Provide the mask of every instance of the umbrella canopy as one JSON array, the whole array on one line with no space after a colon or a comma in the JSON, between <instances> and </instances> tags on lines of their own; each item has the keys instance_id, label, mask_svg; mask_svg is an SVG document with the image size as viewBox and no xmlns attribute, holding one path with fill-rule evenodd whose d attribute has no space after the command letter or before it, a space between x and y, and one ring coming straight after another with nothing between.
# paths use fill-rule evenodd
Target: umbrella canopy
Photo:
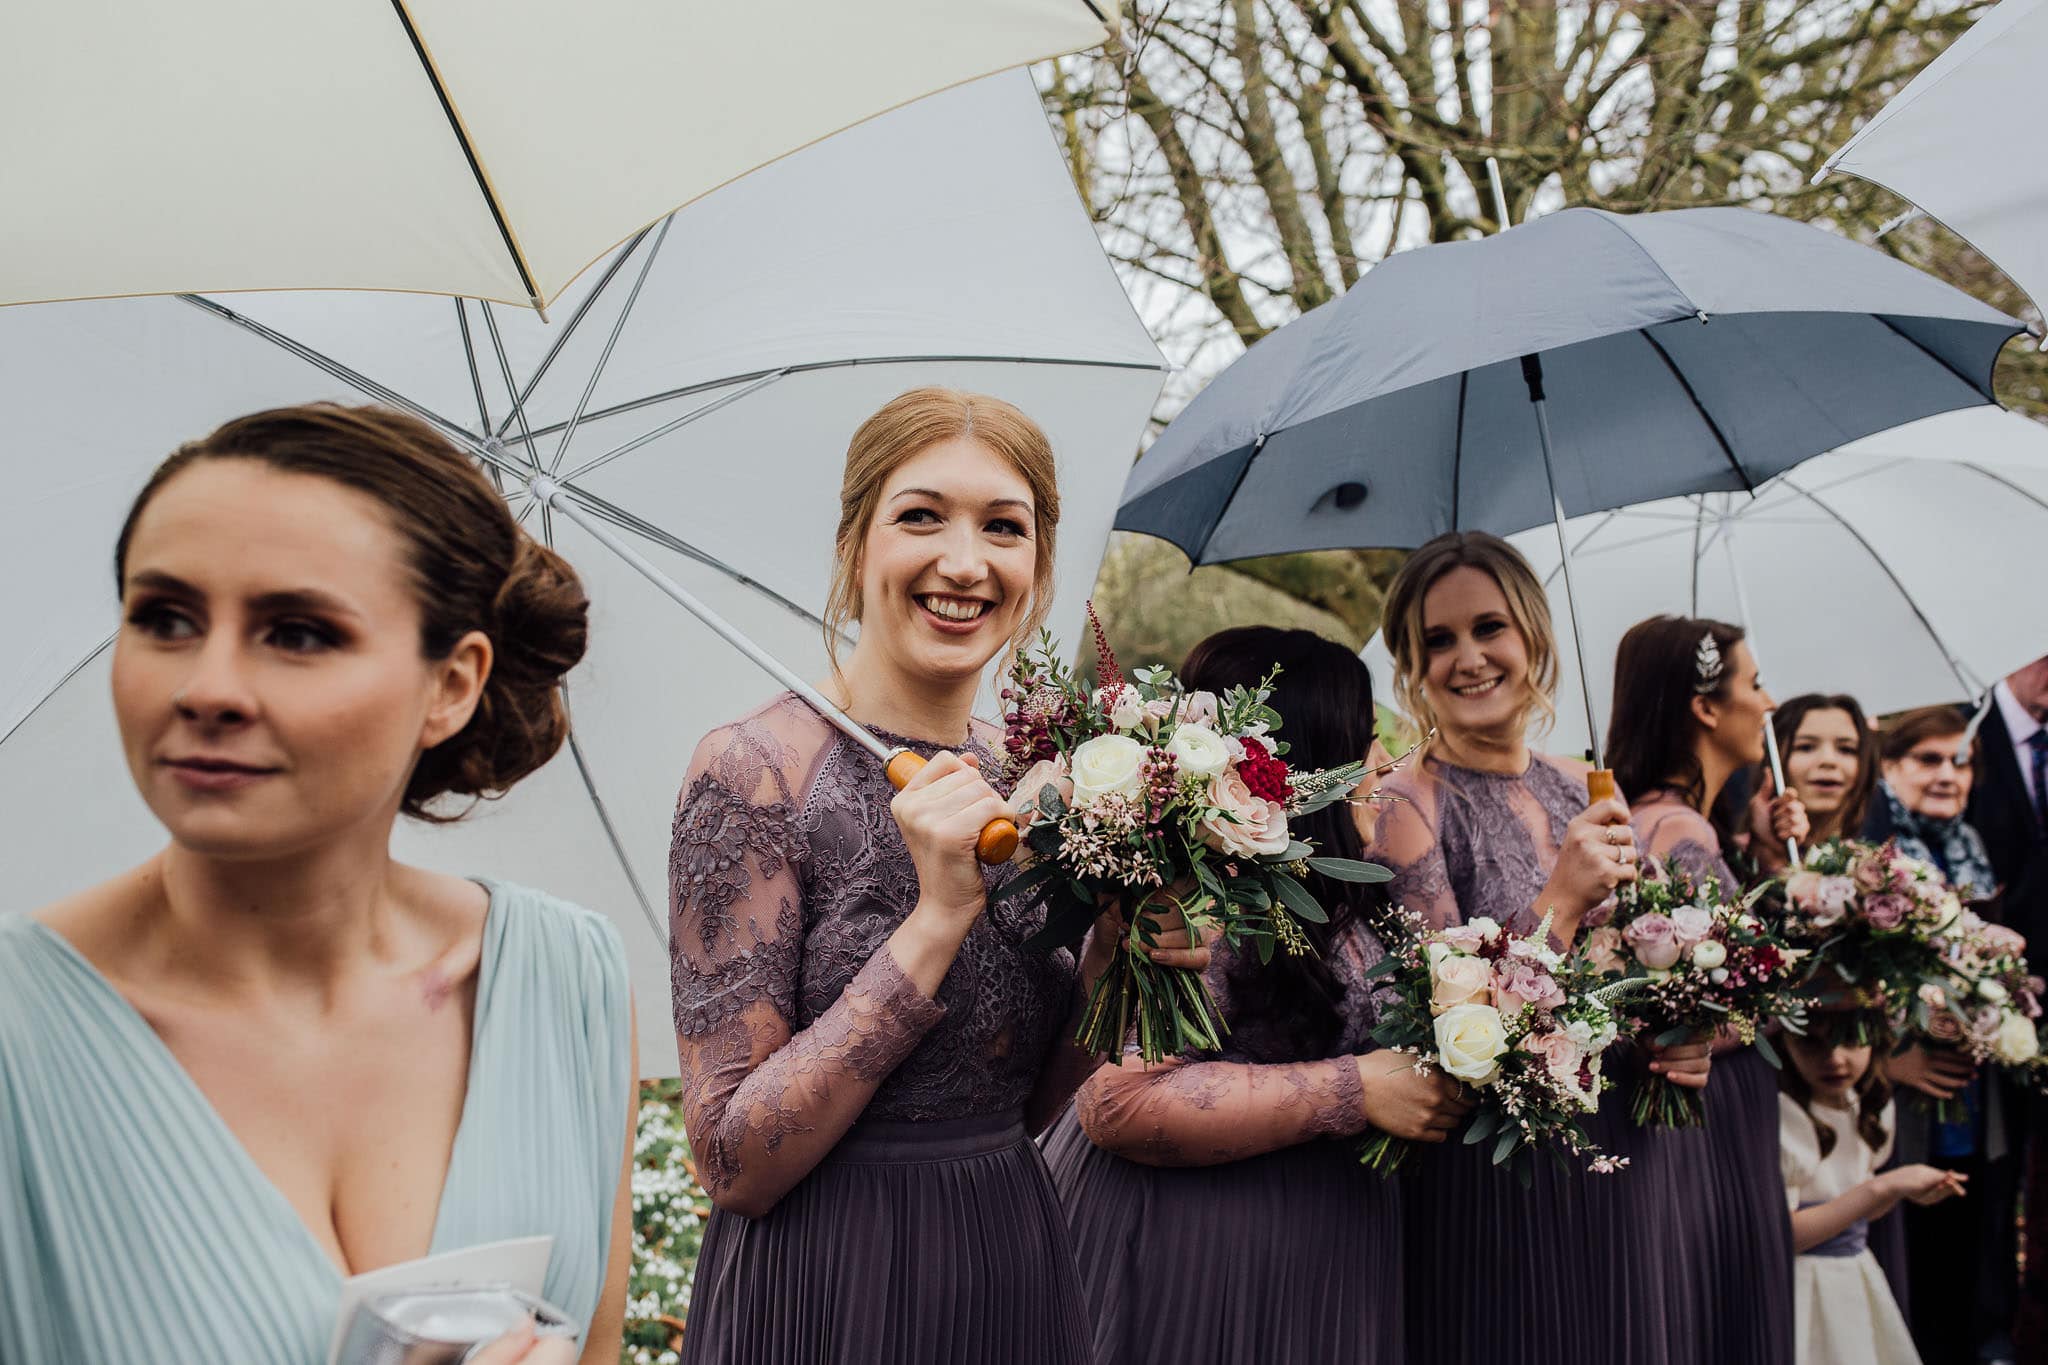
<instances>
[{"instance_id":1,"label":"umbrella canopy","mask_svg":"<svg viewBox=\"0 0 2048 1365\"><path fill-rule=\"evenodd\" d=\"M2048 69L2048 0L2004 0L1946 49L1824 164L1815 181L1836 169L1880 185L1905 198L1975 246L2008 274L2045 313L2048 309L2048 166L2038 154L2014 153L2013 132L2031 126L2039 110L2042 72Z\"/></svg>"},{"instance_id":2,"label":"umbrella canopy","mask_svg":"<svg viewBox=\"0 0 2048 1365\"><path fill-rule=\"evenodd\" d=\"M1382 261L1345 295L1269 335L1201 392L1143 456L1127 484L1117 527L1170 539L1199 564L1305 549L1416 545L1449 529L1520 530L1550 519L1553 503L1521 358L1539 356L1548 392L1558 497L1570 515L1688 493L1752 488L1802 459L1895 424L1991 400L1994 359L2020 324L1919 270L1819 229L1743 209L1699 209L1625 216L1574 207L1487 239L1422 247Z\"/></svg>"},{"instance_id":3,"label":"umbrella canopy","mask_svg":"<svg viewBox=\"0 0 2048 1365\"><path fill-rule=\"evenodd\" d=\"M1992 681L2048 650L2048 596L2036 591L2030 569L2048 538L2048 427L1994 408L1982 407L1925 419L1854 443L1776 478L1755 494L1698 494L1574 518L1566 525L1593 699L1601 721L1612 714L1613 660L1621 635L1635 622L1664 612L1746 623L1766 687L1780 700L1805 692L1851 692L1874 714L1977 696ZM1560 643L1560 698L1580 689L1553 530L1546 526L1510 537L1549 587ZM1561 705L1546 746L1574 754L1588 745L1581 711ZM1384 693L1393 668L1382 638L1375 634L1364 655Z\"/></svg>"},{"instance_id":4,"label":"umbrella canopy","mask_svg":"<svg viewBox=\"0 0 2048 1365\"><path fill-rule=\"evenodd\" d=\"M423 291L546 305L591 263L663 215L746 172L882 111L970 79L1101 42L1110 31L1116 0L802 0L793 4L682 4L669 0L392 0L193 0L168 7L85 3L9 7L0 21L0 49L14 54L1 89L0 303L190 291L327 288Z\"/></svg>"},{"instance_id":5,"label":"umbrella canopy","mask_svg":"<svg viewBox=\"0 0 2048 1365\"><path fill-rule=\"evenodd\" d=\"M142 298L0 309L0 400L12 418L0 458L15 515L0 545L0 631L12 644L0 657L0 862L10 870L10 906L28 909L148 856L163 840L124 772L107 700L107 644L118 620L109 556L119 521L150 468L179 442L249 409L317 399L399 401L500 462L552 471L656 564L810 678L826 674L820 628L844 450L858 422L902 389L937 382L1008 397L1044 424L1058 454L1065 508L1053 629L1074 640L1122 480L1163 378L1163 363L1102 255L1027 76L1016 72L921 101L766 168L675 216L577 286L552 326L527 313L422 296L308 293L208 299ZM432 866L526 881L608 913L625 934L633 964L646 1075L673 1072L664 930L667 835L695 739L772 694L776 685L568 519L543 519L510 477L506 495L577 564L594 598L591 656L568 680L575 746L501 802L446 830L403 825L398 851Z\"/></svg>"}]
</instances>

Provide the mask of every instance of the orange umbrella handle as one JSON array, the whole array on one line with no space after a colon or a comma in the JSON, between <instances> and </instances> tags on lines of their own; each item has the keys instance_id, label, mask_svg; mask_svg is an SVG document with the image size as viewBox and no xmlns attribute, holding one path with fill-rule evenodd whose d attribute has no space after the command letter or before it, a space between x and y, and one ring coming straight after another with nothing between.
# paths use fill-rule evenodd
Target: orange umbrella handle
<instances>
[{"instance_id":1,"label":"orange umbrella handle","mask_svg":"<svg viewBox=\"0 0 2048 1365\"><path fill-rule=\"evenodd\" d=\"M1604 768L1590 770L1586 777L1589 796L1589 804L1616 797L1618 793L1613 771Z\"/></svg>"},{"instance_id":2,"label":"orange umbrella handle","mask_svg":"<svg viewBox=\"0 0 2048 1365\"><path fill-rule=\"evenodd\" d=\"M1018 848L1019 832L1014 822L1007 818L998 818L985 825L978 838L976 851L978 860L985 865L995 866L1008 863ZM921 756L908 750L897 750L888 760L884 771L893 787L900 791L928 762Z\"/></svg>"}]
</instances>

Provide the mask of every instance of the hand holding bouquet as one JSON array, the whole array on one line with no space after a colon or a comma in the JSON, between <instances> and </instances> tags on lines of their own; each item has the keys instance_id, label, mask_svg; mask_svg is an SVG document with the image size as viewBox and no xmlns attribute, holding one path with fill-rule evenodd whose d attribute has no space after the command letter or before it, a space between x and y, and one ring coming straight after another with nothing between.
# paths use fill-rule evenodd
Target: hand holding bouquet
<instances>
[{"instance_id":1,"label":"hand holding bouquet","mask_svg":"<svg viewBox=\"0 0 2048 1365\"><path fill-rule=\"evenodd\" d=\"M1602 1054L1619 1034L1612 1001L1631 987L1603 984L1600 974L1581 957L1566 958L1548 945L1549 919L1532 934L1519 937L1487 917L1427 932L1418 917L1398 910L1389 914L1380 935L1389 954L1370 974L1383 982L1375 1039L1383 1046L1418 1055L1418 1065L1436 1065L1477 1091L1480 1102L1463 1139L1467 1145L1490 1141L1495 1166L1545 1149L1589 1156L1591 1170L1609 1173L1627 1163L1596 1152L1581 1117L1597 1110L1600 1095L1612 1082L1602 1074ZM1400 1167L1414 1145L1383 1133L1367 1138L1361 1160L1384 1174Z\"/></svg>"},{"instance_id":2,"label":"hand holding bouquet","mask_svg":"<svg viewBox=\"0 0 2048 1365\"><path fill-rule=\"evenodd\" d=\"M2048 1059L2042 1051L2042 979L2032 975L2024 956L2025 939L2013 929L1987 921L1966 908L1940 937L1948 973L1945 980L1921 983L1897 1022L1902 1034L1960 1051L1978 1065L1992 1065L2007 1069L2028 1085L2038 1085L2048 1073ZM1953 1101L1940 1101L1937 1117L1945 1121L1961 1117Z\"/></svg>"},{"instance_id":3,"label":"hand holding bouquet","mask_svg":"<svg viewBox=\"0 0 2048 1365\"><path fill-rule=\"evenodd\" d=\"M1288 821L1346 797L1364 775L1363 763L1317 772L1293 772L1284 761L1280 718L1268 705L1272 676L1257 688L1233 688L1223 696L1187 691L1166 669L1148 669L1125 681L1097 626L1101 686L1091 692L1062 661L1047 634L1019 658L1004 694L1007 760L1022 773L1014 792L1029 861L997 894L1037 893L1047 902L1047 923L1029 943L1041 949L1078 942L1108 903L1119 909L1128 937L1090 996L1076 1041L1092 1052L1115 1055L1132 1035L1145 1061L1219 1048L1223 1029L1200 973L1151 961L1161 911L1180 917L1191 929L1254 945L1259 957L1312 951L1301 922L1327 922L1328 914L1300 879L1309 871L1351 882L1384 881L1391 875L1373 864L1315 856L1313 846L1291 837Z\"/></svg>"},{"instance_id":4,"label":"hand holding bouquet","mask_svg":"<svg viewBox=\"0 0 2048 1365\"><path fill-rule=\"evenodd\" d=\"M1629 1033L1666 1047L1732 1027L1744 1043L1754 1043L1773 1066L1779 1063L1762 1029L1772 1017L1800 1014L1797 964L1806 951L1790 947L1751 907L1756 896L1731 904L1715 877L1695 877L1648 858L1638 879L1619 888L1611 917L1588 934L1583 951L1594 966L1613 980L1631 984L1624 1008ZM1632 1097L1632 1115L1638 1126L1697 1127L1705 1117L1702 1094L1647 1073Z\"/></svg>"},{"instance_id":5,"label":"hand holding bouquet","mask_svg":"<svg viewBox=\"0 0 2048 1365\"><path fill-rule=\"evenodd\" d=\"M1942 986L1949 978L1946 935L1960 925L1964 911L1959 899L1933 865L1902 855L1894 844L1875 845L1858 841L1832 840L1805 849L1800 864L1777 883L1767 884L1761 902L1779 922L1785 941L1812 951L1803 980L1810 985L1828 972L1897 1018L1911 1011L1924 985Z\"/></svg>"}]
</instances>

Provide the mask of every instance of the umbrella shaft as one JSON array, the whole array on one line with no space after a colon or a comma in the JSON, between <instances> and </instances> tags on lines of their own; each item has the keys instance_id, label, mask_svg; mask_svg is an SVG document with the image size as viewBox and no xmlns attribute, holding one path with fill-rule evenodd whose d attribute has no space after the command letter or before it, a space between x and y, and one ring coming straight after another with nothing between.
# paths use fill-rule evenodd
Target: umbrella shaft
<instances>
[{"instance_id":1,"label":"umbrella shaft","mask_svg":"<svg viewBox=\"0 0 2048 1365\"><path fill-rule=\"evenodd\" d=\"M1567 534L1565 513L1557 489L1545 400L1541 395L1539 370L1532 383L1532 401L1538 428L1539 442L1552 503L1560 554L1560 562L1585 710L1592 766L1596 769L1604 768L1601 739L1595 721L1591 693L1591 676L1587 669L1584 641L1577 612L1571 572L1571 558Z\"/></svg>"},{"instance_id":2,"label":"umbrella shaft","mask_svg":"<svg viewBox=\"0 0 2048 1365\"><path fill-rule=\"evenodd\" d=\"M529 487L535 497L575 523L625 561L662 592L699 619L717 635L811 706L819 715L886 764L896 752L690 592L679 585L606 526L568 498L566 490L552 479L536 476Z\"/></svg>"}]
</instances>

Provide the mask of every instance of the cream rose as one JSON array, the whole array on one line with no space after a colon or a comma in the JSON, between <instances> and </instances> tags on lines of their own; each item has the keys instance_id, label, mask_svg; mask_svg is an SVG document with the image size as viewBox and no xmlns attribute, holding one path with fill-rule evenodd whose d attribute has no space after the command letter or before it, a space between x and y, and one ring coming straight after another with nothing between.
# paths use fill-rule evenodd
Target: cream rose
<instances>
[{"instance_id":1,"label":"cream rose","mask_svg":"<svg viewBox=\"0 0 2048 1365\"><path fill-rule=\"evenodd\" d=\"M1487 1004L1465 1004L1449 1009L1434 1020L1434 1035L1438 1054L1445 1071L1460 1080L1479 1086L1490 1085L1499 1075L1498 1060L1508 1049L1505 1025L1499 1013Z\"/></svg>"},{"instance_id":2,"label":"cream rose","mask_svg":"<svg viewBox=\"0 0 2048 1365\"><path fill-rule=\"evenodd\" d=\"M2022 1015L2012 1011L2004 1011L2000 1020L1994 1045L1995 1053L2001 1061L2009 1065L2020 1065L2034 1060L2039 1054L2039 1040L2034 1024Z\"/></svg>"},{"instance_id":3,"label":"cream rose","mask_svg":"<svg viewBox=\"0 0 2048 1365\"><path fill-rule=\"evenodd\" d=\"M1725 946L1717 940L1706 939L1694 944L1689 955L1695 965L1710 972L1723 967L1727 959L1727 952Z\"/></svg>"},{"instance_id":4,"label":"cream rose","mask_svg":"<svg viewBox=\"0 0 2048 1365\"><path fill-rule=\"evenodd\" d=\"M1215 777L1228 766L1230 756L1221 737L1203 724L1185 723L1177 725L1165 748L1175 758L1180 773L1206 778Z\"/></svg>"},{"instance_id":5,"label":"cream rose","mask_svg":"<svg viewBox=\"0 0 2048 1365\"><path fill-rule=\"evenodd\" d=\"M1452 955L1432 964L1432 986L1431 1009L1433 1014L1440 1015L1451 1009L1468 1004L1491 1004L1491 965L1483 958Z\"/></svg>"},{"instance_id":6,"label":"cream rose","mask_svg":"<svg viewBox=\"0 0 2048 1365\"><path fill-rule=\"evenodd\" d=\"M1197 822L1197 834L1204 844L1223 853L1242 857L1275 856L1284 853L1291 841L1283 807L1253 795L1237 771L1226 770L1210 778L1207 799L1213 811Z\"/></svg>"},{"instance_id":7,"label":"cream rose","mask_svg":"<svg viewBox=\"0 0 2048 1365\"><path fill-rule=\"evenodd\" d=\"M1075 802L1084 804L1106 794L1136 794L1141 784L1141 767L1146 747L1127 736L1110 734L1093 737L1077 747L1071 755L1071 771Z\"/></svg>"}]
</instances>

